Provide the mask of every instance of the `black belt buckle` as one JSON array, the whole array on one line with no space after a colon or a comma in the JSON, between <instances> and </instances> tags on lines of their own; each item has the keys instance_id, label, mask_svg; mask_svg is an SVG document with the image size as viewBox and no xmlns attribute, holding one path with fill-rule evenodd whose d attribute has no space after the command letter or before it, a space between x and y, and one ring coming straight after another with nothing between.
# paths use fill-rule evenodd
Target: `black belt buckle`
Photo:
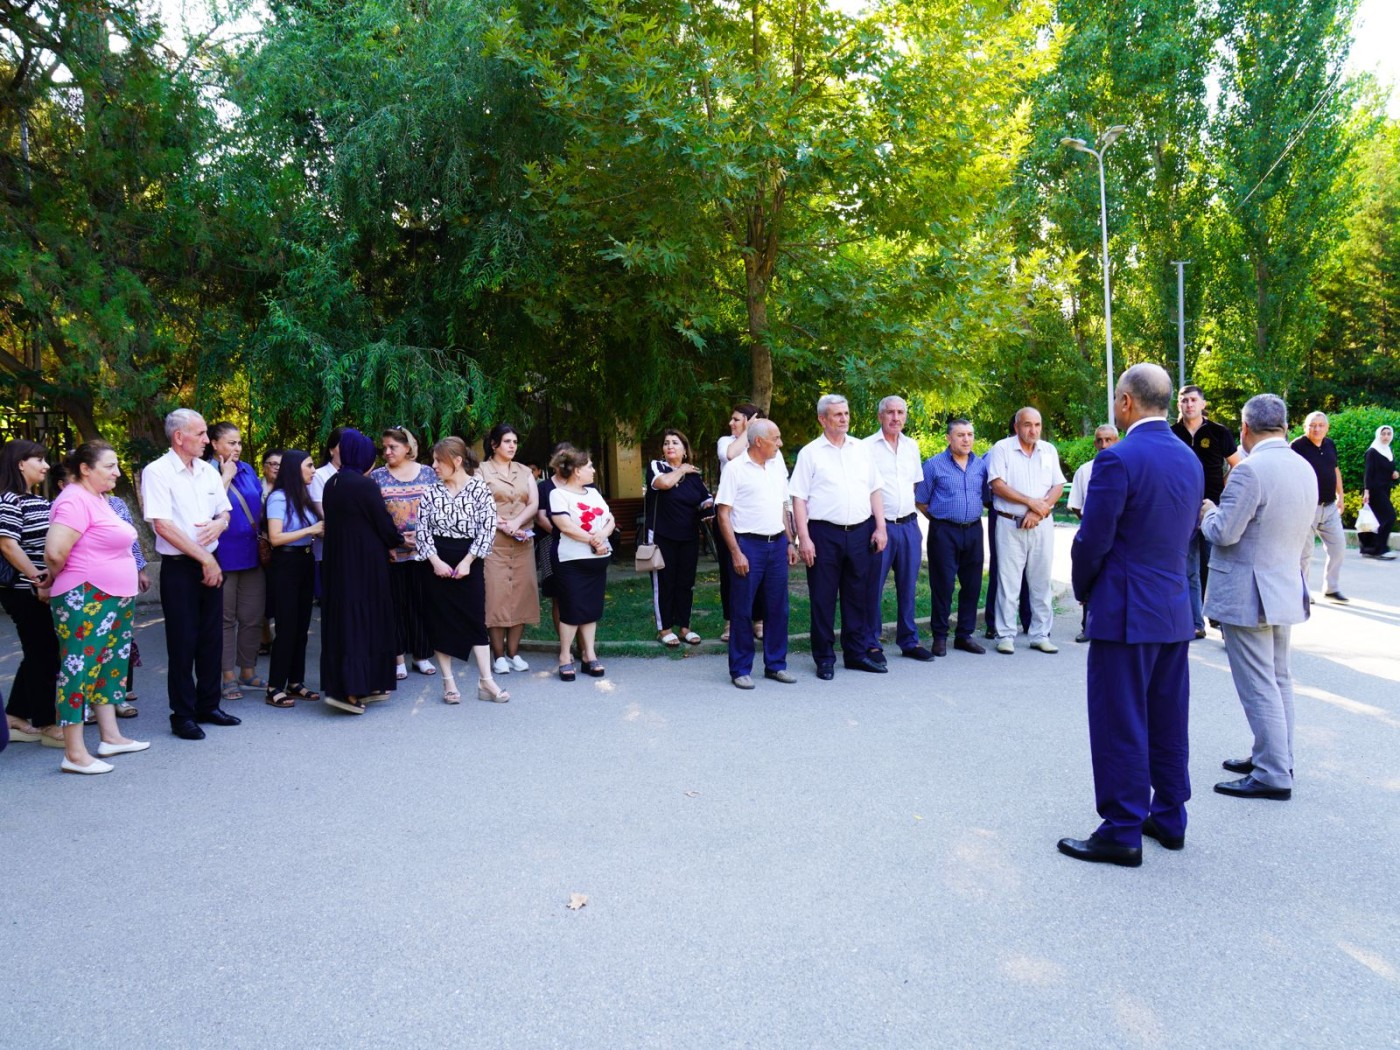
<instances>
[{"instance_id":1,"label":"black belt buckle","mask_svg":"<svg viewBox=\"0 0 1400 1050\"><path fill-rule=\"evenodd\" d=\"M913 521L916 517L916 513L911 513L904 516L893 519L887 519L887 524L901 525Z\"/></svg>"},{"instance_id":2,"label":"black belt buckle","mask_svg":"<svg viewBox=\"0 0 1400 1050\"><path fill-rule=\"evenodd\" d=\"M767 543L772 543L783 537L785 533L779 533L770 535L764 534L748 533L738 533L737 536L751 539Z\"/></svg>"}]
</instances>

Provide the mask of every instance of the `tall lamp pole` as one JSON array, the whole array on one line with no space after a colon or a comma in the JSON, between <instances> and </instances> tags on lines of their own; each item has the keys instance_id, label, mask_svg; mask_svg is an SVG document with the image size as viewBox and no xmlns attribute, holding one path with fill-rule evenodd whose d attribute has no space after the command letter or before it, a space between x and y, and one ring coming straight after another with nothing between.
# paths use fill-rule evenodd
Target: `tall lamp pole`
<instances>
[{"instance_id":1,"label":"tall lamp pole","mask_svg":"<svg viewBox=\"0 0 1400 1050\"><path fill-rule=\"evenodd\" d=\"M1114 125L1099 137L1097 149L1090 147L1083 139L1067 137L1061 139L1061 145L1094 156L1098 163L1101 210L1102 254L1102 270L1103 274L1106 344L1107 403L1107 422L1112 423L1114 419L1114 378L1109 258L1104 167L1104 153L1128 128L1124 125Z\"/></svg>"}]
</instances>

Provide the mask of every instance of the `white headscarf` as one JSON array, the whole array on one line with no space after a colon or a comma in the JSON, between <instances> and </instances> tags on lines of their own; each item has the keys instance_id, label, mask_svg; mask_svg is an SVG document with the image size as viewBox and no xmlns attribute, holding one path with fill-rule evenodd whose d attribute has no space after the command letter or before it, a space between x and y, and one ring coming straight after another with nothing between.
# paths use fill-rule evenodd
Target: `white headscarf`
<instances>
[{"instance_id":1,"label":"white headscarf","mask_svg":"<svg viewBox=\"0 0 1400 1050\"><path fill-rule=\"evenodd\" d=\"M1388 425L1383 425L1377 428L1373 442L1369 447L1377 451L1388 460L1394 462L1392 449L1390 445L1381 441L1381 432L1384 430L1391 430L1393 441L1394 428Z\"/></svg>"}]
</instances>

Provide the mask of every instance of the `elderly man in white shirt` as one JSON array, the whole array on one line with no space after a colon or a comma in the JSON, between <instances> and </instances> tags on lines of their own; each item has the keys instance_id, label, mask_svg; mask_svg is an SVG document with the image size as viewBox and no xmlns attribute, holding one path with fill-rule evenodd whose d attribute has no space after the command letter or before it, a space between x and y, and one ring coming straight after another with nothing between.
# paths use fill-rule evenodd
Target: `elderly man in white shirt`
<instances>
[{"instance_id":1,"label":"elderly man in white shirt","mask_svg":"<svg viewBox=\"0 0 1400 1050\"><path fill-rule=\"evenodd\" d=\"M748 424L748 449L729 462L722 474L716 499L718 529L732 559L731 621L729 643L729 672L735 687L747 690L755 688L751 675L755 653L754 610L756 595L767 629L763 637L764 678L791 685L796 679L786 668L789 605L788 569L796 563L796 550L792 547L787 472L780 453L782 443L779 428L772 421L757 419Z\"/></svg>"},{"instance_id":2,"label":"elderly man in white shirt","mask_svg":"<svg viewBox=\"0 0 1400 1050\"><path fill-rule=\"evenodd\" d=\"M156 551L161 555L160 590L168 654L168 686L172 732L183 739L196 740L205 738L199 723L233 727L242 721L219 708L222 653L222 572L214 555L219 537L228 526L231 507L218 470L200 458L209 441L205 420L193 410L177 409L166 416L165 429L171 450L142 471L141 498L144 515L156 532Z\"/></svg>"},{"instance_id":3,"label":"elderly man in white shirt","mask_svg":"<svg viewBox=\"0 0 1400 1050\"><path fill-rule=\"evenodd\" d=\"M887 670L879 644L880 609L870 607L869 575L875 571L887 543L881 484L866 442L849 437L850 409L845 397L825 394L816 405L823 434L800 451L789 485L798 537L798 553L807 567L811 615L812 650L819 680L834 678L836 602L839 594L842 618L841 643L845 668L877 673Z\"/></svg>"},{"instance_id":4,"label":"elderly man in white shirt","mask_svg":"<svg viewBox=\"0 0 1400 1050\"><path fill-rule=\"evenodd\" d=\"M1073 475L1067 500L1067 509L1078 519L1082 519L1088 488L1092 475L1094 461L1092 457L1080 466ZM1096 454L1117 443L1120 435L1117 427L1112 424L1104 424L1095 429L1093 441ZM1081 618L1081 629L1075 640L1077 644L1089 642L1084 617L1088 614L1083 610Z\"/></svg>"},{"instance_id":5,"label":"elderly man in white shirt","mask_svg":"<svg viewBox=\"0 0 1400 1050\"><path fill-rule=\"evenodd\" d=\"M1049 654L1059 651L1049 637L1052 627L1051 572L1053 557L1052 511L1066 483L1055 446L1041 439L1042 423L1039 411L1027 406L1015 414L1015 434L996 443L988 456L988 475L991 484L998 553L997 652L1014 654L1017 603L1023 572L1028 584L1032 616L1029 632L1030 647Z\"/></svg>"},{"instance_id":6,"label":"elderly man in white shirt","mask_svg":"<svg viewBox=\"0 0 1400 1050\"><path fill-rule=\"evenodd\" d=\"M880 482L887 541L878 565L870 578L871 591L870 604L876 615L877 649L870 655L883 654L879 639L882 595L889 573L894 570L897 615L896 642L903 656L925 662L933 660L935 654L920 645L916 619L915 594L923 550L922 534L918 523L914 492L916 484L922 480L922 463L917 443L903 433L907 419L907 403L901 397L890 395L881 400L878 407L879 430L866 438Z\"/></svg>"}]
</instances>

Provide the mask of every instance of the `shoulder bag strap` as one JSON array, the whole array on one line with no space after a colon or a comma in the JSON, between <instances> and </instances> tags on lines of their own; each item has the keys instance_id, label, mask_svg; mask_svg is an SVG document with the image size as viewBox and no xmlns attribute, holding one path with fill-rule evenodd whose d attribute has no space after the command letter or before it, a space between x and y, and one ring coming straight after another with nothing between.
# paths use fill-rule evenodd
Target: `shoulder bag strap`
<instances>
[{"instance_id":1,"label":"shoulder bag strap","mask_svg":"<svg viewBox=\"0 0 1400 1050\"><path fill-rule=\"evenodd\" d=\"M234 483L231 483L229 487L237 501L242 508L244 513L255 533L259 531L258 523L251 513L250 509L245 499Z\"/></svg>"}]
</instances>

